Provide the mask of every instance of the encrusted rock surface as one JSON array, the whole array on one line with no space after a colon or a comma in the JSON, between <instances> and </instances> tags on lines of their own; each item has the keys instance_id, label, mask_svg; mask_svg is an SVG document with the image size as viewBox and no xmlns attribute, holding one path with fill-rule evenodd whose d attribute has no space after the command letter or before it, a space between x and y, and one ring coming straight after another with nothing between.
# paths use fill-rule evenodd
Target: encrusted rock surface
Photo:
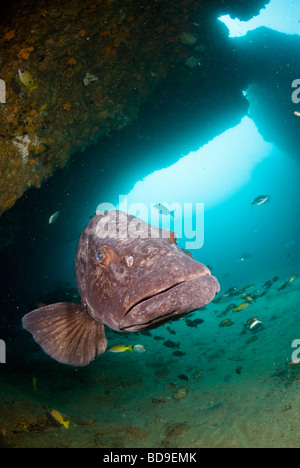
<instances>
[{"instance_id":1,"label":"encrusted rock surface","mask_svg":"<svg viewBox=\"0 0 300 468\"><path fill-rule=\"evenodd\" d=\"M56 169L65 165L70 155L94 142L103 135L110 135L112 131L120 130L129 124L137 117L140 106L148 99L156 85L170 75L182 72L188 59L196 54L195 67L198 59L206 50L207 34L204 27L205 21L209 21L212 9L225 13L231 11L241 16L257 13L265 2L261 0L253 0L246 4L238 0L226 1L158 0L147 2L128 0L47 0L36 2L32 0L14 1L2 21L0 33L0 79L4 80L6 87L6 102L0 104L0 167L1 173L0 196L0 215L15 203L29 187L39 187ZM30 73L37 88L30 90L19 80L18 68ZM194 37L195 23L198 34ZM89 73L95 80L89 80ZM190 38L190 43L182 38Z\"/></svg>"}]
</instances>

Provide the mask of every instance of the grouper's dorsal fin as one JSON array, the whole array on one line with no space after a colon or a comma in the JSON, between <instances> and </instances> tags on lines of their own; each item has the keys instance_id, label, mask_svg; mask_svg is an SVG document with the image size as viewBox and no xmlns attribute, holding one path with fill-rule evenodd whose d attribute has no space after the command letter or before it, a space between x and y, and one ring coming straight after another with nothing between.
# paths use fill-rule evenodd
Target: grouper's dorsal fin
<instances>
[{"instance_id":1,"label":"grouper's dorsal fin","mask_svg":"<svg viewBox=\"0 0 300 468\"><path fill-rule=\"evenodd\" d=\"M59 362L75 366L82 366L86 365L98 355L105 351L107 343L103 324L91 318L86 310L86 306L82 304L66 303L57 303L34 310L23 317L22 321L25 329L30 332L35 340L43 349L46 353Z\"/></svg>"}]
</instances>

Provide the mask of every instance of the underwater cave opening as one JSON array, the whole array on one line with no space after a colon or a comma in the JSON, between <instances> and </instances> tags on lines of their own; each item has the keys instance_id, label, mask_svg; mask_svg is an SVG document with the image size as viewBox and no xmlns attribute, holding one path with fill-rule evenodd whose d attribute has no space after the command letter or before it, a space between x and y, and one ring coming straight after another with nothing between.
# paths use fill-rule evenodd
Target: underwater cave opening
<instances>
[{"instance_id":1,"label":"underwater cave opening","mask_svg":"<svg viewBox=\"0 0 300 468\"><path fill-rule=\"evenodd\" d=\"M218 18L229 28L230 37L241 37L246 35L248 31L252 31L263 26L276 31L291 35L295 34L300 35L300 26L299 17L297 13L299 10L300 4L299 0L295 0L282 2L282 0L271 0L260 12L259 14L248 21L242 21L237 18L231 18L230 15L224 15Z\"/></svg>"}]
</instances>

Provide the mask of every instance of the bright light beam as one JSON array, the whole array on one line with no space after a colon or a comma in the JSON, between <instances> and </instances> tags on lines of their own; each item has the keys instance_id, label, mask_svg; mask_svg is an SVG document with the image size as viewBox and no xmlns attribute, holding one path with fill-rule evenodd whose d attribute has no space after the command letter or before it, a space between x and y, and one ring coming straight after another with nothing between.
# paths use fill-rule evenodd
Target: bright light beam
<instances>
[{"instance_id":1,"label":"bright light beam","mask_svg":"<svg viewBox=\"0 0 300 468\"><path fill-rule=\"evenodd\" d=\"M251 31L263 26L273 30L287 34L294 35L292 34L300 35L299 10L300 12L300 0L289 1L277 0L271 0L269 4L265 8L261 10L259 15L254 17L248 21L241 21L238 19L233 19L228 15L221 16L219 20L223 22L228 28L230 33L228 37L242 37L249 31Z\"/></svg>"},{"instance_id":2,"label":"bright light beam","mask_svg":"<svg viewBox=\"0 0 300 468\"><path fill-rule=\"evenodd\" d=\"M250 180L252 169L273 151L273 145L264 141L253 121L247 116L242 119L239 125L226 131L198 150L187 155L171 166L152 173L141 181L137 182L126 198L126 202L129 214L131 204L138 203L144 203L150 211L152 203L166 203L170 205L175 202L183 203L204 203L206 209L223 202L237 191ZM119 209L127 208L120 202Z\"/></svg>"}]
</instances>

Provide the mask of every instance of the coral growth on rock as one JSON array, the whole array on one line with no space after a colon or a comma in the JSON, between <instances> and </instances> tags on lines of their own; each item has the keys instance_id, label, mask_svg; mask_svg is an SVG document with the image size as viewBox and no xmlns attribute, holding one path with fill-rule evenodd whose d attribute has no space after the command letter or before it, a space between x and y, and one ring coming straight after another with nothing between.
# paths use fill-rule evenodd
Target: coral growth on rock
<instances>
[{"instance_id":1,"label":"coral growth on rock","mask_svg":"<svg viewBox=\"0 0 300 468\"><path fill-rule=\"evenodd\" d=\"M111 1L107 0L86 1L76 0L44 0L40 2L22 0L12 4L3 24L1 37L0 78L6 82L6 102L0 104L0 157L1 173L0 198L0 215L15 203L30 186L39 187L56 169L64 166L70 155L94 142L103 135L108 135L115 130L121 130L136 118L140 107L151 94L156 85L168 76L183 69L187 73L194 73L184 64L192 54L191 46L206 43L202 28L198 27L198 36L191 35L192 24L205 19L205 8L215 7L220 2L183 0L157 0L153 2L136 2L132 0ZM19 79L18 68L29 72L36 86L27 89ZM85 85L83 81L87 74L98 78ZM238 6L239 1L222 2L222 7L225 11L227 2ZM254 4L261 4L265 2L255 0Z\"/></svg>"}]
</instances>

